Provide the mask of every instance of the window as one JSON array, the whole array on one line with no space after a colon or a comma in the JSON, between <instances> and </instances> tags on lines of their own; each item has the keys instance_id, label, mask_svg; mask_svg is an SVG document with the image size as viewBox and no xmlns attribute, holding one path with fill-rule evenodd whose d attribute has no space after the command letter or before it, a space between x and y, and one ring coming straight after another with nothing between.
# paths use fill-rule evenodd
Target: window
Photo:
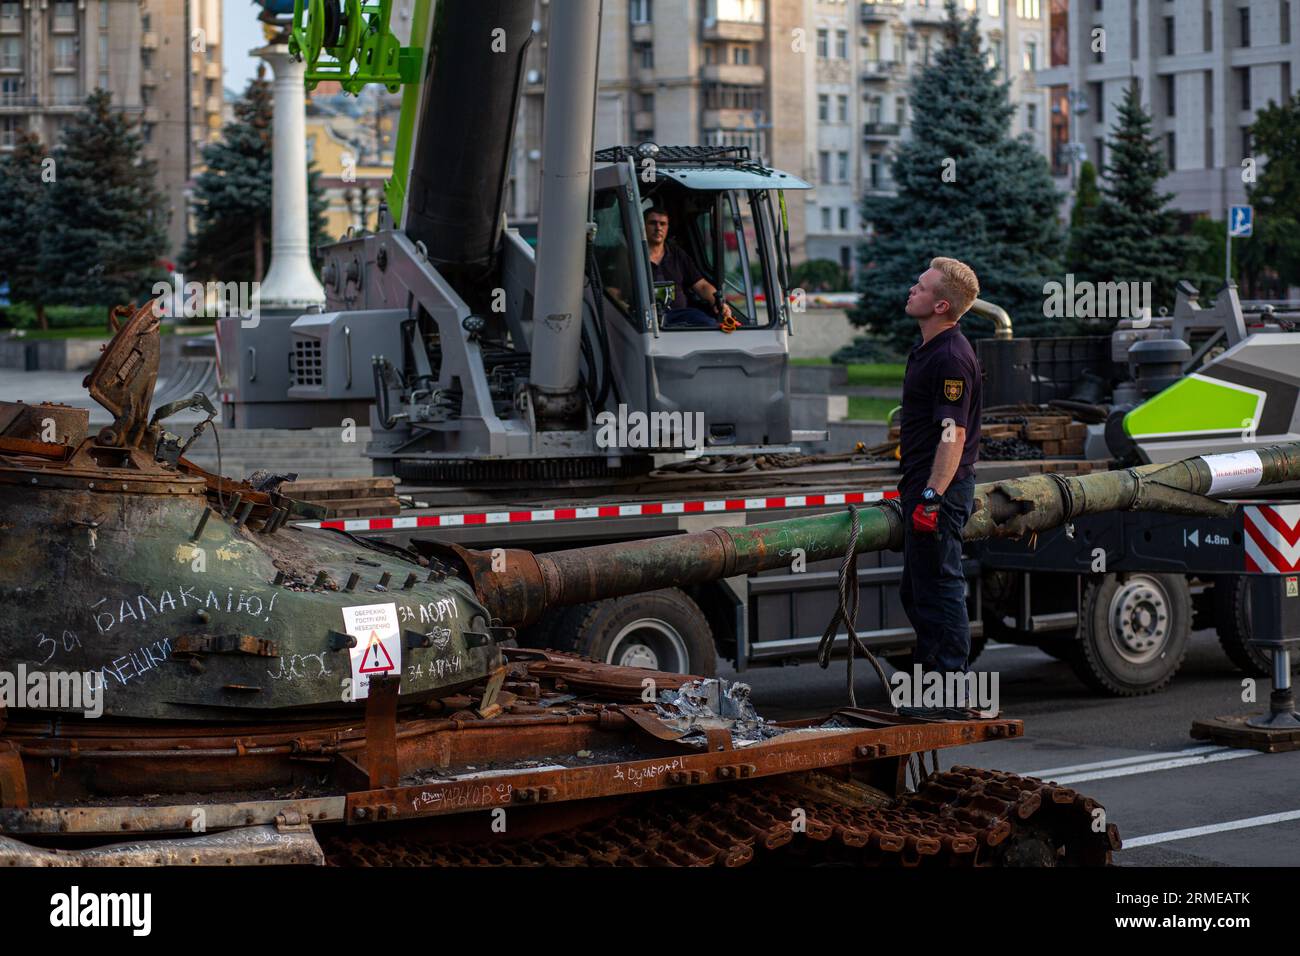
<instances>
[{"instance_id":1,"label":"window","mask_svg":"<svg viewBox=\"0 0 1300 956\"><path fill-rule=\"evenodd\" d=\"M21 37L0 37L0 69L19 70L23 65L23 59L22 55L23 49Z\"/></svg>"},{"instance_id":2,"label":"window","mask_svg":"<svg viewBox=\"0 0 1300 956\"><path fill-rule=\"evenodd\" d=\"M987 0L987 11L989 16L998 17L1001 15L1001 0Z\"/></svg>"},{"instance_id":3,"label":"window","mask_svg":"<svg viewBox=\"0 0 1300 956\"><path fill-rule=\"evenodd\" d=\"M140 127L141 138L146 145L152 143L153 123L142 123Z\"/></svg>"},{"instance_id":4,"label":"window","mask_svg":"<svg viewBox=\"0 0 1300 956\"><path fill-rule=\"evenodd\" d=\"M1241 47L1249 47L1251 44L1250 29L1250 10L1249 6L1243 6L1238 9L1239 19L1239 34Z\"/></svg>"},{"instance_id":5,"label":"window","mask_svg":"<svg viewBox=\"0 0 1300 956\"><path fill-rule=\"evenodd\" d=\"M1251 129L1248 125L1241 127L1242 156L1250 156L1253 148Z\"/></svg>"},{"instance_id":6,"label":"window","mask_svg":"<svg viewBox=\"0 0 1300 956\"><path fill-rule=\"evenodd\" d=\"M1173 172L1176 168L1176 160L1175 137L1174 132L1170 131L1165 134L1166 146L1166 154L1168 169Z\"/></svg>"},{"instance_id":7,"label":"window","mask_svg":"<svg viewBox=\"0 0 1300 956\"><path fill-rule=\"evenodd\" d=\"M53 47L53 69L73 69L77 66L76 47L76 37L68 36L59 36L54 38Z\"/></svg>"},{"instance_id":8,"label":"window","mask_svg":"<svg viewBox=\"0 0 1300 956\"><path fill-rule=\"evenodd\" d=\"M1203 52L1211 52L1213 48L1213 16L1211 4L1211 0L1205 0L1203 16Z\"/></svg>"},{"instance_id":9,"label":"window","mask_svg":"<svg viewBox=\"0 0 1300 956\"><path fill-rule=\"evenodd\" d=\"M836 30L836 56L841 59L848 59L848 38L847 31L843 30Z\"/></svg>"},{"instance_id":10,"label":"window","mask_svg":"<svg viewBox=\"0 0 1300 956\"><path fill-rule=\"evenodd\" d=\"M1176 112L1175 100L1176 94L1176 80L1175 75L1169 74L1162 77L1166 104L1166 116L1174 116Z\"/></svg>"},{"instance_id":11,"label":"window","mask_svg":"<svg viewBox=\"0 0 1300 956\"><path fill-rule=\"evenodd\" d=\"M1089 106L1094 110L1094 122L1099 123L1105 123L1105 90L1104 83L1100 82L1095 82L1090 85L1091 89Z\"/></svg>"},{"instance_id":12,"label":"window","mask_svg":"<svg viewBox=\"0 0 1300 956\"><path fill-rule=\"evenodd\" d=\"M152 51L146 50L141 50L140 55L141 67L145 70L152 69Z\"/></svg>"},{"instance_id":13,"label":"window","mask_svg":"<svg viewBox=\"0 0 1300 956\"><path fill-rule=\"evenodd\" d=\"M1094 11L1103 11L1103 0L1094 0Z\"/></svg>"},{"instance_id":14,"label":"window","mask_svg":"<svg viewBox=\"0 0 1300 956\"><path fill-rule=\"evenodd\" d=\"M880 189L883 178L883 166L881 153L871 153L869 163L869 178L870 188L875 189Z\"/></svg>"},{"instance_id":15,"label":"window","mask_svg":"<svg viewBox=\"0 0 1300 956\"><path fill-rule=\"evenodd\" d=\"M54 10L52 28L53 32L73 32L76 28L76 2L65 2L61 0L54 4Z\"/></svg>"},{"instance_id":16,"label":"window","mask_svg":"<svg viewBox=\"0 0 1300 956\"><path fill-rule=\"evenodd\" d=\"M1017 13L1023 19L1027 19L1036 20L1040 18L1040 0L1017 0Z\"/></svg>"},{"instance_id":17,"label":"window","mask_svg":"<svg viewBox=\"0 0 1300 956\"><path fill-rule=\"evenodd\" d=\"M643 24L652 22L652 0L630 0L629 6L631 22L635 24Z\"/></svg>"},{"instance_id":18,"label":"window","mask_svg":"<svg viewBox=\"0 0 1300 956\"><path fill-rule=\"evenodd\" d=\"M849 246L840 246L840 263L842 270L846 273L851 272L851 250Z\"/></svg>"},{"instance_id":19,"label":"window","mask_svg":"<svg viewBox=\"0 0 1300 956\"><path fill-rule=\"evenodd\" d=\"M733 58L733 64L738 65L749 65L751 61L751 49L747 46L735 46L732 48Z\"/></svg>"},{"instance_id":20,"label":"window","mask_svg":"<svg viewBox=\"0 0 1300 956\"><path fill-rule=\"evenodd\" d=\"M142 87L140 92L141 94L141 105L147 108L153 104L153 88L149 87Z\"/></svg>"},{"instance_id":21,"label":"window","mask_svg":"<svg viewBox=\"0 0 1300 956\"><path fill-rule=\"evenodd\" d=\"M848 123L848 101L849 99L847 95L837 95L837 121L840 123Z\"/></svg>"},{"instance_id":22,"label":"window","mask_svg":"<svg viewBox=\"0 0 1300 956\"><path fill-rule=\"evenodd\" d=\"M1025 39L1024 56L1024 71L1036 71L1038 67L1038 44L1036 39L1031 37Z\"/></svg>"},{"instance_id":23,"label":"window","mask_svg":"<svg viewBox=\"0 0 1300 956\"><path fill-rule=\"evenodd\" d=\"M653 69L654 65L654 52L652 43L641 43L636 45L635 55L640 68L645 69ZM711 62L712 47L706 47L706 54L710 55L708 62Z\"/></svg>"},{"instance_id":24,"label":"window","mask_svg":"<svg viewBox=\"0 0 1300 956\"><path fill-rule=\"evenodd\" d=\"M151 14L142 11L141 16L141 30L146 33L152 31Z\"/></svg>"},{"instance_id":25,"label":"window","mask_svg":"<svg viewBox=\"0 0 1300 956\"><path fill-rule=\"evenodd\" d=\"M1104 170L1105 154L1105 142L1103 137L1097 137L1094 141L1094 154L1096 158L1096 166L1098 170Z\"/></svg>"},{"instance_id":26,"label":"window","mask_svg":"<svg viewBox=\"0 0 1300 956\"><path fill-rule=\"evenodd\" d=\"M53 100L55 106L73 106L78 104L80 99L78 91L77 77L73 75L55 75L53 79Z\"/></svg>"},{"instance_id":27,"label":"window","mask_svg":"<svg viewBox=\"0 0 1300 956\"><path fill-rule=\"evenodd\" d=\"M989 49L991 66L1000 73L1003 65L1002 46L1000 40L990 40L990 44Z\"/></svg>"},{"instance_id":28,"label":"window","mask_svg":"<svg viewBox=\"0 0 1300 956\"><path fill-rule=\"evenodd\" d=\"M906 124L906 106L907 102L905 97L896 97L895 104L895 114L896 122L901 125Z\"/></svg>"},{"instance_id":29,"label":"window","mask_svg":"<svg viewBox=\"0 0 1300 956\"><path fill-rule=\"evenodd\" d=\"M829 122L829 95L825 94L818 94L818 121L824 123Z\"/></svg>"},{"instance_id":30,"label":"window","mask_svg":"<svg viewBox=\"0 0 1300 956\"><path fill-rule=\"evenodd\" d=\"M892 32L892 42L893 62L899 64L904 63L905 32L902 29L896 28Z\"/></svg>"},{"instance_id":31,"label":"window","mask_svg":"<svg viewBox=\"0 0 1300 956\"><path fill-rule=\"evenodd\" d=\"M926 66L930 65L931 43L931 37L927 34L922 37L921 43L922 49L922 63Z\"/></svg>"},{"instance_id":32,"label":"window","mask_svg":"<svg viewBox=\"0 0 1300 956\"><path fill-rule=\"evenodd\" d=\"M1238 81L1241 92L1241 110L1251 110L1250 68L1243 67L1235 71L1238 77Z\"/></svg>"},{"instance_id":33,"label":"window","mask_svg":"<svg viewBox=\"0 0 1300 956\"><path fill-rule=\"evenodd\" d=\"M821 207L820 211L821 217L821 226L823 232L830 232L832 227L832 213L830 207Z\"/></svg>"},{"instance_id":34,"label":"window","mask_svg":"<svg viewBox=\"0 0 1300 956\"><path fill-rule=\"evenodd\" d=\"M653 113L655 106L655 93L641 93L639 96L639 110Z\"/></svg>"},{"instance_id":35,"label":"window","mask_svg":"<svg viewBox=\"0 0 1300 956\"><path fill-rule=\"evenodd\" d=\"M1163 18L1164 28L1165 55L1175 55L1175 24L1173 16L1167 16Z\"/></svg>"},{"instance_id":36,"label":"window","mask_svg":"<svg viewBox=\"0 0 1300 956\"><path fill-rule=\"evenodd\" d=\"M99 8L99 29L106 32L109 28L109 4L106 2L101 2Z\"/></svg>"},{"instance_id":37,"label":"window","mask_svg":"<svg viewBox=\"0 0 1300 956\"><path fill-rule=\"evenodd\" d=\"M846 207L840 207L839 212L839 229L846 232L849 228L849 209Z\"/></svg>"},{"instance_id":38,"label":"window","mask_svg":"<svg viewBox=\"0 0 1300 956\"><path fill-rule=\"evenodd\" d=\"M2 2L0 6L0 30L9 31L21 30L22 10L20 3L16 2Z\"/></svg>"},{"instance_id":39,"label":"window","mask_svg":"<svg viewBox=\"0 0 1300 956\"><path fill-rule=\"evenodd\" d=\"M849 180L849 153L846 151L842 151L837 154L837 178L840 183L847 183Z\"/></svg>"},{"instance_id":40,"label":"window","mask_svg":"<svg viewBox=\"0 0 1300 956\"><path fill-rule=\"evenodd\" d=\"M21 129L21 120L14 117L2 117L0 120L0 148L13 148L16 144L18 134Z\"/></svg>"},{"instance_id":41,"label":"window","mask_svg":"<svg viewBox=\"0 0 1300 956\"><path fill-rule=\"evenodd\" d=\"M1026 104L1026 128L1029 130L1037 130L1037 105L1032 103Z\"/></svg>"},{"instance_id":42,"label":"window","mask_svg":"<svg viewBox=\"0 0 1300 956\"><path fill-rule=\"evenodd\" d=\"M816 50L818 58L827 58L829 55L829 34L827 29L820 27L817 31Z\"/></svg>"},{"instance_id":43,"label":"window","mask_svg":"<svg viewBox=\"0 0 1300 956\"><path fill-rule=\"evenodd\" d=\"M1290 22L1291 14L1289 0L1281 0L1280 5L1280 30L1279 43L1288 45L1291 41L1291 26ZM1284 85L1283 92L1284 97L1289 94L1289 91Z\"/></svg>"},{"instance_id":44,"label":"window","mask_svg":"<svg viewBox=\"0 0 1300 956\"><path fill-rule=\"evenodd\" d=\"M109 62L109 38L105 33L98 36L98 61L101 69L105 69Z\"/></svg>"},{"instance_id":45,"label":"window","mask_svg":"<svg viewBox=\"0 0 1300 956\"><path fill-rule=\"evenodd\" d=\"M867 122L874 124L882 121L882 100L878 97L870 97L867 102Z\"/></svg>"},{"instance_id":46,"label":"window","mask_svg":"<svg viewBox=\"0 0 1300 956\"><path fill-rule=\"evenodd\" d=\"M636 280L632 271L622 209L617 188L596 191L594 202L595 236L593 240L593 253L607 299L636 327L641 320L633 314L631 303L635 301Z\"/></svg>"},{"instance_id":47,"label":"window","mask_svg":"<svg viewBox=\"0 0 1300 956\"><path fill-rule=\"evenodd\" d=\"M0 79L0 106L15 106L20 105L20 94L22 79L18 77L5 77Z\"/></svg>"},{"instance_id":48,"label":"window","mask_svg":"<svg viewBox=\"0 0 1300 956\"><path fill-rule=\"evenodd\" d=\"M831 155L829 151L820 151L818 155L819 159L819 182L824 184L831 182Z\"/></svg>"}]
</instances>

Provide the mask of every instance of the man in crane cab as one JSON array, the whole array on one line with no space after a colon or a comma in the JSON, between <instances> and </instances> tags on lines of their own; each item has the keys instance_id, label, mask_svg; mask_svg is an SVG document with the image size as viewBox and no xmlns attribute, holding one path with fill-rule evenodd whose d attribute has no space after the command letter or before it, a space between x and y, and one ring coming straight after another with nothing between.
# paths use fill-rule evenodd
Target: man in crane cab
<instances>
[{"instance_id":1,"label":"man in crane cab","mask_svg":"<svg viewBox=\"0 0 1300 956\"><path fill-rule=\"evenodd\" d=\"M720 311L715 296L717 289L704 277L687 252L676 245L668 243L669 214L661 208L651 207L643 214L654 280L658 288L661 283L671 283L671 288L666 289L667 310L663 318L663 328L719 328L719 318L729 325L733 314L724 300L720 304ZM689 289L704 301L709 303L716 317L690 305L686 293Z\"/></svg>"},{"instance_id":2,"label":"man in crane cab","mask_svg":"<svg viewBox=\"0 0 1300 956\"><path fill-rule=\"evenodd\" d=\"M918 322L922 340L909 354L905 373L900 418L900 495L904 520L904 566L899 598L916 634L915 662L925 671L964 672L968 666L970 639L962 558L962 531L973 510L974 466L978 459L982 405L981 372L974 350L957 325L979 294L979 281L970 266L952 258L935 258L910 290L905 313Z\"/></svg>"}]
</instances>

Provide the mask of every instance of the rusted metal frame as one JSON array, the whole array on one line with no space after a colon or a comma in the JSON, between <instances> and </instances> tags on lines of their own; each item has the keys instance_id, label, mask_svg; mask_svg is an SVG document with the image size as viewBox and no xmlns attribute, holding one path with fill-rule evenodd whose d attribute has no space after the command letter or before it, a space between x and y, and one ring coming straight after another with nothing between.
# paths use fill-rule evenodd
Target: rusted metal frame
<instances>
[{"instance_id":1,"label":"rusted metal frame","mask_svg":"<svg viewBox=\"0 0 1300 956\"><path fill-rule=\"evenodd\" d=\"M0 740L0 807L26 808L29 804L29 795L25 770L18 749L8 741Z\"/></svg>"},{"instance_id":2,"label":"rusted metal frame","mask_svg":"<svg viewBox=\"0 0 1300 956\"><path fill-rule=\"evenodd\" d=\"M373 675L369 681L369 694L366 705L366 763L370 787L374 789L395 787L400 777L397 750L397 715L398 699L401 677L400 673L395 675Z\"/></svg>"},{"instance_id":3,"label":"rusted metal frame","mask_svg":"<svg viewBox=\"0 0 1300 956\"><path fill-rule=\"evenodd\" d=\"M213 831L259 825L275 825L277 818L295 813L310 823L338 822L343 819L346 801L343 795L323 797L227 803L209 802L199 799L182 804L155 806L132 805L81 807L46 807L22 809L0 809L0 829L7 833L78 834L119 834L133 832L184 832L192 829L196 810L203 809L206 830Z\"/></svg>"},{"instance_id":4,"label":"rusted metal frame","mask_svg":"<svg viewBox=\"0 0 1300 956\"><path fill-rule=\"evenodd\" d=\"M664 790L683 785L719 783L847 765L875 758L950 747L1020 734L1020 721L973 721L902 725L883 729L838 731L781 738L743 748L704 753L682 754L609 764L488 776L472 775L450 781L348 794L347 823L356 824L384 820L422 817L532 803L590 799Z\"/></svg>"}]
</instances>

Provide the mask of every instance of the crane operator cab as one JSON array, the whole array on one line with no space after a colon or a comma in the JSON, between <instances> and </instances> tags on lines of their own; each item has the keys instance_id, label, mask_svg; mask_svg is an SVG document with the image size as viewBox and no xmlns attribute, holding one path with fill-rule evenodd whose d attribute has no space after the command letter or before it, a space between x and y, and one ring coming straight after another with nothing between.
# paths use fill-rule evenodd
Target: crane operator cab
<instances>
[{"instance_id":1,"label":"crane operator cab","mask_svg":"<svg viewBox=\"0 0 1300 956\"><path fill-rule=\"evenodd\" d=\"M787 336L790 330L788 245L782 190L810 188L804 181L750 160L747 147L673 147L646 144L598 150L594 178L594 283L588 284L588 300L599 294L616 375L630 395L646 395L647 411L703 412L706 425L705 446L765 446L790 442Z\"/></svg>"}]
</instances>

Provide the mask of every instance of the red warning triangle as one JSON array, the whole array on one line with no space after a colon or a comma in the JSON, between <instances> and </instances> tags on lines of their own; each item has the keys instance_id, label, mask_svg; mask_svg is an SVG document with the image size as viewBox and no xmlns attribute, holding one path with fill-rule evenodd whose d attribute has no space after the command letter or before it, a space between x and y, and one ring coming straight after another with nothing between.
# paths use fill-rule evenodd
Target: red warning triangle
<instances>
[{"instance_id":1,"label":"red warning triangle","mask_svg":"<svg viewBox=\"0 0 1300 956\"><path fill-rule=\"evenodd\" d=\"M357 673L381 673L397 669L378 635L377 631L372 631L361 665Z\"/></svg>"}]
</instances>

